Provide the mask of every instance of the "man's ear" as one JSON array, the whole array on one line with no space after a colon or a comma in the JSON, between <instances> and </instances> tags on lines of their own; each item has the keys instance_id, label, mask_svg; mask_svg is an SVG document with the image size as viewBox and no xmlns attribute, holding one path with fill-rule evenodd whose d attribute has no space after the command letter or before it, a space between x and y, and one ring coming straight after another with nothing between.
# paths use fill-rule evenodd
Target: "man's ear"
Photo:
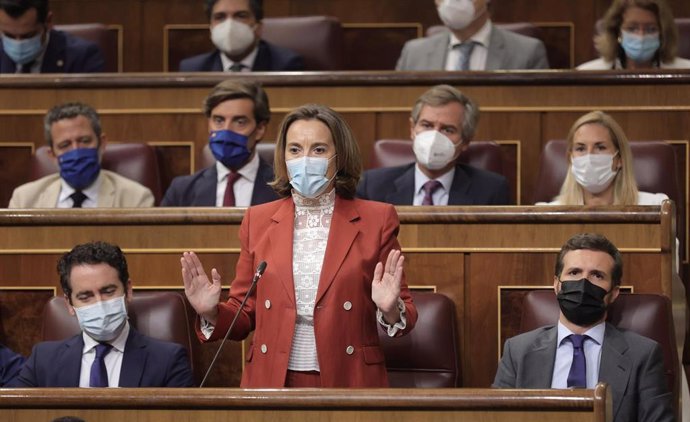
<instances>
[{"instance_id":1,"label":"man's ear","mask_svg":"<svg viewBox=\"0 0 690 422\"><path fill-rule=\"evenodd\" d=\"M410 126L410 139L413 141L416 135L414 128L415 130L415 125L416 125L412 118L412 117L409 118Z\"/></svg>"},{"instance_id":2,"label":"man's ear","mask_svg":"<svg viewBox=\"0 0 690 422\"><path fill-rule=\"evenodd\" d=\"M52 11L48 11L47 16L46 14L45 25L47 30L50 31L52 28L53 30L53 16Z\"/></svg>"},{"instance_id":3,"label":"man's ear","mask_svg":"<svg viewBox=\"0 0 690 422\"><path fill-rule=\"evenodd\" d=\"M75 312L74 308L70 302L68 295L64 294L65 304L70 315L72 316L76 316L76 312Z\"/></svg>"},{"instance_id":4,"label":"man's ear","mask_svg":"<svg viewBox=\"0 0 690 422\"><path fill-rule=\"evenodd\" d=\"M609 304L613 303L618 297L620 293L620 287L618 286L614 286L609 293L611 295L610 298Z\"/></svg>"},{"instance_id":5,"label":"man's ear","mask_svg":"<svg viewBox=\"0 0 690 422\"><path fill-rule=\"evenodd\" d=\"M133 291L132 286L131 279L127 281L126 286L126 293L125 291L126 297L126 301L127 303L131 303L133 295Z\"/></svg>"},{"instance_id":6,"label":"man's ear","mask_svg":"<svg viewBox=\"0 0 690 422\"><path fill-rule=\"evenodd\" d=\"M58 165L58 159L56 153L55 155L54 146L52 145L49 146L48 155L55 165Z\"/></svg>"},{"instance_id":7,"label":"man's ear","mask_svg":"<svg viewBox=\"0 0 690 422\"><path fill-rule=\"evenodd\" d=\"M553 283L554 293L557 294L559 293L559 286L560 282L558 277L554 275L553 279Z\"/></svg>"},{"instance_id":8,"label":"man's ear","mask_svg":"<svg viewBox=\"0 0 690 422\"><path fill-rule=\"evenodd\" d=\"M257 126L255 130L256 135L255 137L256 143L257 143L262 140L267 128L267 122L264 121L257 124Z\"/></svg>"}]
</instances>

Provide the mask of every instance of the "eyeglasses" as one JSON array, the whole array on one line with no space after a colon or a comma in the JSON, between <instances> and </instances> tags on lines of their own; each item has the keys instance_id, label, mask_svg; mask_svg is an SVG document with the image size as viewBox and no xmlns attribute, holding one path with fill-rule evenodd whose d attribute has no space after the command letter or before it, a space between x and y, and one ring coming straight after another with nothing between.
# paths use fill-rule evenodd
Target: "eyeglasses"
<instances>
[{"instance_id":1,"label":"eyeglasses","mask_svg":"<svg viewBox=\"0 0 690 422\"><path fill-rule=\"evenodd\" d=\"M655 25L643 25L631 24L633 25L622 26L622 30L627 32L646 35L659 33L659 27Z\"/></svg>"}]
</instances>

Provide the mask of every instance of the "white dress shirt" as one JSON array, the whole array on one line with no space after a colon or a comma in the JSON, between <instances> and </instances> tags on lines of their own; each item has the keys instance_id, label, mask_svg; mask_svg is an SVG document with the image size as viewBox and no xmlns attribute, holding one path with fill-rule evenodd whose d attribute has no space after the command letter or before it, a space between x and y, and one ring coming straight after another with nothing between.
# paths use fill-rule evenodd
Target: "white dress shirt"
<instances>
[{"instance_id":1,"label":"white dress shirt","mask_svg":"<svg viewBox=\"0 0 690 422\"><path fill-rule=\"evenodd\" d=\"M258 44L244 59L239 62L243 65L241 72L251 72L258 53ZM229 72L231 67L237 62L233 61L223 53L221 51L220 55L222 66L224 72Z\"/></svg>"},{"instance_id":2,"label":"white dress shirt","mask_svg":"<svg viewBox=\"0 0 690 422\"><path fill-rule=\"evenodd\" d=\"M558 328L557 347L553 373L552 377L551 388L564 389L568 388L567 381L573 358L573 346L570 340L565 338L573 333L559 321ZM605 326L605 322L601 322L584 333L589 337L583 344L586 362L586 370L587 388L592 389L598 381L602 346L604 340Z\"/></svg>"},{"instance_id":3,"label":"white dress shirt","mask_svg":"<svg viewBox=\"0 0 690 422\"><path fill-rule=\"evenodd\" d=\"M470 39L476 43L470 57L469 70L485 70L492 27L492 21L488 20ZM459 40L454 33L450 31L450 39L448 47L448 53L446 57L445 70L450 71L455 71L459 70L461 52L456 46L467 40Z\"/></svg>"},{"instance_id":4,"label":"white dress shirt","mask_svg":"<svg viewBox=\"0 0 690 422\"><path fill-rule=\"evenodd\" d=\"M96 208L98 205L98 195L102 181L102 176L99 171L99 174L96 179L91 185L81 191L86 195L86 198L82 204L81 208ZM60 179L61 187L56 208L73 208L73 199L70 197L76 190L63 179Z\"/></svg>"},{"instance_id":5,"label":"white dress shirt","mask_svg":"<svg viewBox=\"0 0 690 422\"><path fill-rule=\"evenodd\" d=\"M255 182L259 168L260 160L258 155L255 151L254 157L241 168L237 171L241 177L233 184L233 189L236 207L246 207L250 206ZM223 203L228 177L230 170L220 162L216 160L217 180L216 203L217 208L223 206Z\"/></svg>"},{"instance_id":6,"label":"white dress shirt","mask_svg":"<svg viewBox=\"0 0 690 422\"><path fill-rule=\"evenodd\" d=\"M455 167L452 167L451 170L438 178L434 179L440 182L442 186L437 189L432 195L432 200L434 205L448 205L449 198L449 194L454 176L455 171ZM423 173L418 164L415 164L415 185L414 189L413 205L418 206L422 205L425 195L423 188L424 184L431 179L430 179Z\"/></svg>"},{"instance_id":7,"label":"white dress shirt","mask_svg":"<svg viewBox=\"0 0 690 422\"><path fill-rule=\"evenodd\" d=\"M128 320L119 336L109 343L114 347L105 355L104 360L108 375L108 381L109 387L119 387L120 376L126 342L130 331ZM90 379L91 367L94 361L96 354L95 348L99 343L84 332L82 333L84 344L82 355L81 367L79 383L79 387L90 387Z\"/></svg>"}]
</instances>

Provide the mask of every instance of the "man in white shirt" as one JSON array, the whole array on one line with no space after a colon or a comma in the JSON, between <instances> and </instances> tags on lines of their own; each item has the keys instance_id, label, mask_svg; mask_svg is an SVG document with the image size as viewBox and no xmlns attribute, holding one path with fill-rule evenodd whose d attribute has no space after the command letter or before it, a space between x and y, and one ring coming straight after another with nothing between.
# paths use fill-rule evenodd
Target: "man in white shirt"
<instances>
[{"instance_id":1,"label":"man in white shirt","mask_svg":"<svg viewBox=\"0 0 690 422\"><path fill-rule=\"evenodd\" d=\"M119 247L103 242L93 242L79 245L61 257L58 263L58 271L70 314L76 315L82 332L68 340L38 343L19 375L9 386L18 387L192 387L194 382L187 350L178 344L157 340L138 333L128 322L127 305L132 297L132 288L125 257Z\"/></svg>"},{"instance_id":2,"label":"man in white shirt","mask_svg":"<svg viewBox=\"0 0 690 422\"><path fill-rule=\"evenodd\" d=\"M44 121L45 137L50 149L49 153L58 165L60 171L20 186L15 189L10 200L9 208L84 208L107 207L151 207L155 203L152 191L140 184L110 171L101 169L101 160L107 141L106 134L102 132L99 115L94 108L82 103L67 103L53 107L46 115Z\"/></svg>"},{"instance_id":3,"label":"man in white shirt","mask_svg":"<svg viewBox=\"0 0 690 422\"><path fill-rule=\"evenodd\" d=\"M562 248L557 259L554 278L554 288L561 310L558 325L543 327L514 337L506 341L493 386L501 388L592 388L599 382L606 382L611 386L614 421L674 421L674 412L664 373L663 357L660 345L652 340L629 331L620 330L606 322L607 309L618 297L622 274L622 258L616 247L604 236L586 233L572 236Z\"/></svg>"},{"instance_id":4,"label":"man in white shirt","mask_svg":"<svg viewBox=\"0 0 690 422\"><path fill-rule=\"evenodd\" d=\"M549 67L545 47L540 40L502 29L492 24L488 9L489 0L435 0L438 13L448 30L427 37L410 40L405 44L397 63L396 70L418 71L433 70L463 71L470 70L546 69Z\"/></svg>"},{"instance_id":5,"label":"man in white shirt","mask_svg":"<svg viewBox=\"0 0 690 422\"><path fill-rule=\"evenodd\" d=\"M230 79L217 84L204 101L204 113L207 119L209 138L209 146L216 160L214 165L187 176L178 176L172 182L161 202L161 206L228 206L245 207L275 200L278 196L268 184L273 180L272 164L262 160L256 152L256 144L263 139L270 117L270 109L267 95L258 82Z\"/></svg>"}]
</instances>

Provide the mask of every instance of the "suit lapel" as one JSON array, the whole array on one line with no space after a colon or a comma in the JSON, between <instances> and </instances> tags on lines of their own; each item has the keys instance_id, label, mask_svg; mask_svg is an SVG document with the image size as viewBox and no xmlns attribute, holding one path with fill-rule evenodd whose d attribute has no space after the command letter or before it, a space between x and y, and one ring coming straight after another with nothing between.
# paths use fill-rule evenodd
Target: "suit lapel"
<instances>
[{"instance_id":1,"label":"suit lapel","mask_svg":"<svg viewBox=\"0 0 690 422\"><path fill-rule=\"evenodd\" d=\"M271 201L277 199L276 193L267 183L271 181L273 177L273 171L271 167L262 160L260 160L259 166L254 184L251 201L251 205L255 205Z\"/></svg>"},{"instance_id":2,"label":"suit lapel","mask_svg":"<svg viewBox=\"0 0 690 422\"><path fill-rule=\"evenodd\" d=\"M55 179L44 191L40 192L39 197L37 201L37 207L42 208L55 208L57 205L59 195L61 188L61 180L58 174Z\"/></svg>"},{"instance_id":3,"label":"suit lapel","mask_svg":"<svg viewBox=\"0 0 690 422\"><path fill-rule=\"evenodd\" d=\"M415 184L415 164L413 163L396 179L393 182L395 189L387 194L385 202L395 205L411 205L413 204Z\"/></svg>"},{"instance_id":4,"label":"suit lapel","mask_svg":"<svg viewBox=\"0 0 690 422\"><path fill-rule=\"evenodd\" d=\"M347 200L336 196L335 204L326 249L319 281L316 299L317 304L333 282L337 273L348 253L355 239L359 232L359 226L354 223L360 219L353 200Z\"/></svg>"},{"instance_id":5,"label":"suit lapel","mask_svg":"<svg viewBox=\"0 0 690 422\"><path fill-rule=\"evenodd\" d=\"M115 200L116 190L111 178L107 176L107 171L102 169L100 174L101 180L101 184L99 190L97 203L98 207L115 207Z\"/></svg>"},{"instance_id":6,"label":"suit lapel","mask_svg":"<svg viewBox=\"0 0 690 422\"><path fill-rule=\"evenodd\" d=\"M555 357L557 344L557 327L555 326L543 332L541 336L534 342L532 350L525 355L524 368L534 368L524 374L524 380L516 387L521 388L533 388L546 389L551 388L552 376Z\"/></svg>"},{"instance_id":7,"label":"suit lapel","mask_svg":"<svg viewBox=\"0 0 690 422\"><path fill-rule=\"evenodd\" d=\"M64 71L66 59L65 53L66 45L66 40L64 34L53 30L50 33L50 39L46 49L45 54L42 60L41 69L41 73L59 73Z\"/></svg>"},{"instance_id":8,"label":"suit lapel","mask_svg":"<svg viewBox=\"0 0 690 422\"><path fill-rule=\"evenodd\" d=\"M130 332L125 347L122 364L119 383L119 387L140 387L148 354L145 340L134 328L130 326Z\"/></svg>"},{"instance_id":9,"label":"suit lapel","mask_svg":"<svg viewBox=\"0 0 690 422\"><path fill-rule=\"evenodd\" d=\"M493 25L491 31L489 45L486 62L485 70L495 70L504 68L502 61L505 56L504 52L505 44L503 36L498 29Z\"/></svg>"},{"instance_id":10,"label":"suit lapel","mask_svg":"<svg viewBox=\"0 0 690 422\"><path fill-rule=\"evenodd\" d=\"M62 346L66 349L53 364L55 368L60 368L56 372L57 376L56 380L57 384L53 386L75 387L79 387L81 371L81 364L84 345L83 341L82 334L79 334L66 341Z\"/></svg>"},{"instance_id":11,"label":"suit lapel","mask_svg":"<svg viewBox=\"0 0 690 422\"><path fill-rule=\"evenodd\" d=\"M264 41L259 41L257 54L252 68L253 71L271 71L271 56L268 47Z\"/></svg>"},{"instance_id":12,"label":"suit lapel","mask_svg":"<svg viewBox=\"0 0 690 422\"><path fill-rule=\"evenodd\" d=\"M473 199L468 194L471 185L471 181L468 175L460 165L456 165L453 180L449 194L448 205L473 205Z\"/></svg>"},{"instance_id":13,"label":"suit lapel","mask_svg":"<svg viewBox=\"0 0 690 422\"><path fill-rule=\"evenodd\" d=\"M632 367L632 362L625 354L629 346L619 331L613 325L606 323L605 333L602 348L599 373L599 381L608 383L611 386L613 406L613 415L615 420L621 403L621 399L625 394L631 373Z\"/></svg>"},{"instance_id":14,"label":"suit lapel","mask_svg":"<svg viewBox=\"0 0 690 422\"><path fill-rule=\"evenodd\" d=\"M215 164L205 170L201 176L203 180L197 191L193 193L193 198L192 205L197 206L216 206L217 182L217 171L216 164Z\"/></svg>"},{"instance_id":15,"label":"suit lapel","mask_svg":"<svg viewBox=\"0 0 690 422\"><path fill-rule=\"evenodd\" d=\"M16 71L16 66L14 62L4 53L4 51L0 45L0 50L1 54L0 59L0 73L4 73L6 74L11 73L15 73Z\"/></svg>"},{"instance_id":16,"label":"suit lapel","mask_svg":"<svg viewBox=\"0 0 690 422\"><path fill-rule=\"evenodd\" d=\"M295 298L292 263L292 254L286 252L285 245L290 245L290 250L292 250L294 231L294 217L295 209L293 200L289 197L282 200L282 203L278 209L271 218L273 223L268 229L267 238L270 243L270 257L257 257L271 263L272 267L281 269L277 273L290 301L295 305Z\"/></svg>"}]
</instances>

